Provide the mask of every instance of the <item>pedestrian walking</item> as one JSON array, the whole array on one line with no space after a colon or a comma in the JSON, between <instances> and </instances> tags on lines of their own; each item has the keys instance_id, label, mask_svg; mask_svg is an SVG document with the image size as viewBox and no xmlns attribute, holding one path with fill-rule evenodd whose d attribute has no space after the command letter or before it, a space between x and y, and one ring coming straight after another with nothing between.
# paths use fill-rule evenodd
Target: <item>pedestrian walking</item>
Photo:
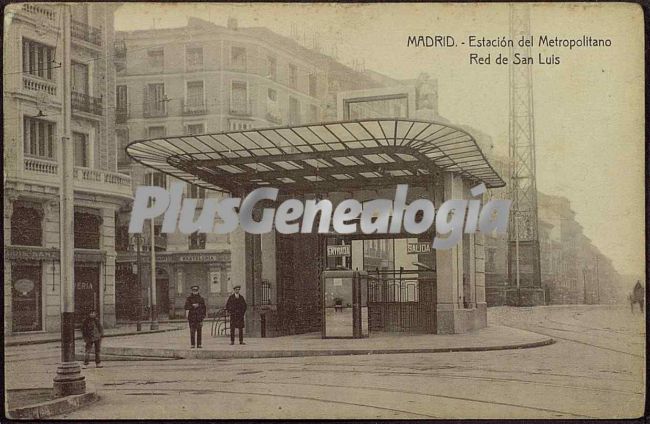
<instances>
[{"instance_id":1,"label":"pedestrian walking","mask_svg":"<svg viewBox=\"0 0 650 424\"><path fill-rule=\"evenodd\" d=\"M227 299L226 308L230 315L230 333L231 345L234 345L235 335L235 328L239 329L239 344L245 344L243 338L244 318L247 307L244 297L239 293L241 286L237 285L233 287L233 294Z\"/></svg>"},{"instance_id":2,"label":"pedestrian walking","mask_svg":"<svg viewBox=\"0 0 650 424\"><path fill-rule=\"evenodd\" d=\"M103 328L99 319L95 311L91 310L88 315L84 320L82 324L82 334L85 344L85 355L83 368L87 368L89 363L91 350L94 345L95 363L97 368L102 368L100 355L101 343L101 339L103 336Z\"/></svg>"},{"instance_id":3,"label":"pedestrian walking","mask_svg":"<svg viewBox=\"0 0 650 424\"><path fill-rule=\"evenodd\" d=\"M186 317L188 320L190 331L191 348L202 348L202 323L206 314L206 305L204 300L199 293L199 286L195 285L191 287L191 294L186 298L185 307Z\"/></svg>"}]
</instances>

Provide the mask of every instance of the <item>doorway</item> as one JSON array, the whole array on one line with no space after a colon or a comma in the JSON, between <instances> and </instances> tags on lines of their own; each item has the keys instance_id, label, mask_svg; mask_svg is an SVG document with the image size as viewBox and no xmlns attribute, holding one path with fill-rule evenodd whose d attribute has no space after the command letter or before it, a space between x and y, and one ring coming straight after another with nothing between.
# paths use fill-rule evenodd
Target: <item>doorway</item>
<instances>
[{"instance_id":1,"label":"doorway","mask_svg":"<svg viewBox=\"0 0 650 424\"><path fill-rule=\"evenodd\" d=\"M12 332L38 331L42 330L42 309L41 268L40 264L35 264L31 265L12 265Z\"/></svg>"},{"instance_id":2,"label":"doorway","mask_svg":"<svg viewBox=\"0 0 650 424\"><path fill-rule=\"evenodd\" d=\"M100 317L99 300L99 281L100 273L98 264L89 266L75 266L74 272L75 284L75 290L74 294L75 300L75 323L80 325L91 310L95 310Z\"/></svg>"}]
</instances>

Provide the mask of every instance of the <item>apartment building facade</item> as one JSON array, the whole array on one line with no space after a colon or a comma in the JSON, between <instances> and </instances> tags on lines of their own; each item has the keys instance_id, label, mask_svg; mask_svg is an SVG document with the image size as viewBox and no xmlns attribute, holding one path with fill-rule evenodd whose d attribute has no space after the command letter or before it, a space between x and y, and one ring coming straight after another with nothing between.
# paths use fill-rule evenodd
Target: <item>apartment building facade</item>
<instances>
[{"instance_id":1,"label":"apartment building facade","mask_svg":"<svg viewBox=\"0 0 650 424\"><path fill-rule=\"evenodd\" d=\"M169 187L174 181L171 177L151 172L128 158L124 150L127 144L135 140L166 136L210 133L316 122L336 118L336 95L331 92L351 85L362 88L380 86L377 82L291 40L264 28L240 28L232 18L226 28L195 18L190 18L187 25L181 28L120 32L117 37L116 131L119 142L119 169L131 176L134 186L150 184L153 178L154 184ZM183 315L184 300L192 285L199 285L210 306L211 315L224 305L232 286L230 274L231 264L230 236L213 234L160 234L160 222L155 221L153 243L156 254L156 270L157 304L161 315L173 318ZM130 210L127 206L121 213L118 224L118 272L117 283L118 319L133 320L138 312L137 238L127 231ZM150 230L147 224L141 240L141 261L142 295L145 300L145 315L150 297ZM221 195L187 184L184 191L186 197L202 199ZM263 290L266 302L272 297L271 289ZM200 213L203 202L199 200L196 214Z\"/></svg>"},{"instance_id":2,"label":"apartment building facade","mask_svg":"<svg viewBox=\"0 0 650 424\"><path fill-rule=\"evenodd\" d=\"M3 50L4 72L4 124L3 128L4 190L4 292L5 334L39 331L58 331L60 327L61 288L59 254L60 237L59 198L63 128L62 104L64 95L62 78L63 44L63 5L23 3L7 6ZM117 172L117 150L115 132L115 71L112 58L114 37L113 24L114 4L71 4L72 138L74 145L74 209L75 310L78 319L91 308L97 309L107 328L115 324L115 222L117 211L132 199L130 178Z\"/></svg>"}]
</instances>

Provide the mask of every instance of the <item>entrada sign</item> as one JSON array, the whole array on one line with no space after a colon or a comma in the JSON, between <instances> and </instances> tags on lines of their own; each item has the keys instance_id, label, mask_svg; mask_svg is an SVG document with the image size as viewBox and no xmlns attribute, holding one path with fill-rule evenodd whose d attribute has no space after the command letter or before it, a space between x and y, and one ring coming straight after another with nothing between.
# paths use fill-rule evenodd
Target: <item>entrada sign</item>
<instances>
[{"instance_id":1,"label":"entrada sign","mask_svg":"<svg viewBox=\"0 0 650 424\"><path fill-rule=\"evenodd\" d=\"M351 256L351 246L349 245L328 245L327 248L327 256L330 257L336 257Z\"/></svg>"}]
</instances>

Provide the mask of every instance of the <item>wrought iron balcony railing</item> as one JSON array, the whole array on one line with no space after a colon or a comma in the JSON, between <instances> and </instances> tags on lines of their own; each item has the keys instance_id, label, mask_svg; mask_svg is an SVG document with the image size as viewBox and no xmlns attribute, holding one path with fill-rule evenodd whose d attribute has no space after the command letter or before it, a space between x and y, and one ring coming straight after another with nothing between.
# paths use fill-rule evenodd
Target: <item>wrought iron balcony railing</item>
<instances>
[{"instance_id":1,"label":"wrought iron balcony railing","mask_svg":"<svg viewBox=\"0 0 650 424\"><path fill-rule=\"evenodd\" d=\"M167 116L167 111L166 104L161 101L157 102L145 102L143 105L143 117L147 118L152 117L162 117Z\"/></svg>"},{"instance_id":2,"label":"wrought iron balcony railing","mask_svg":"<svg viewBox=\"0 0 650 424\"><path fill-rule=\"evenodd\" d=\"M71 37L79 39L85 41L98 46L102 46L102 31L99 29L78 21L72 20L71 23Z\"/></svg>"},{"instance_id":3,"label":"wrought iron balcony railing","mask_svg":"<svg viewBox=\"0 0 650 424\"><path fill-rule=\"evenodd\" d=\"M75 110L91 113L97 115L102 115L103 108L102 101L102 97L93 97L83 93L76 92L72 92L71 102L72 104L72 109Z\"/></svg>"},{"instance_id":4,"label":"wrought iron balcony railing","mask_svg":"<svg viewBox=\"0 0 650 424\"><path fill-rule=\"evenodd\" d=\"M250 116L253 114L252 107L252 102L245 103L241 102L235 102L231 101L229 111L231 115L242 116Z\"/></svg>"},{"instance_id":5,"label":"wrought iron balcony railing","mask_svg":"<svg viewBox=\"0 0 650 424\"><path fill-rule=\"evenodd\" d=\"M207 113L207 106L203 100L199 101L188 101L182 100L182 115L202 115Z\"/></svg>"}]
</instances>

